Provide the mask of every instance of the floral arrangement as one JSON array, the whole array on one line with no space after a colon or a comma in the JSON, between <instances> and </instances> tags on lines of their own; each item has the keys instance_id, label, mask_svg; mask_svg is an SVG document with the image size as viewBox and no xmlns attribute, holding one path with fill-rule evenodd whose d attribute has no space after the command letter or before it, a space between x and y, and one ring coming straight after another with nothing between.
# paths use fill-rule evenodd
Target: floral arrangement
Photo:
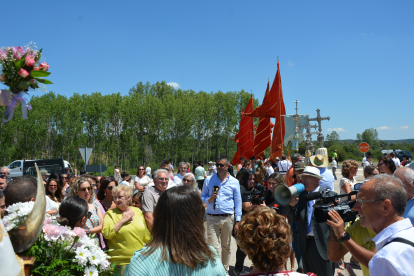
<instances>
[{"instance_id":1,"label":"floral arrangement","mask_svg":"<svg viewBox=\"0 0 414 276\"><path fill-rule=\"evenodd\" d=\"M27 110L31 110L31 106L24 97L29 89L37 89L40 85L45 92L46 90L43 85L38 84L52 84L52 82L44 78L50 75L49 66L46 62L40 62L42 55L42 48L38 51L35 43L31 43L24 47L4 47L0 49L0 83L2 83L9 87L9 90L0 90L0 105L7 107L3 115L3 122L9 121L13 116L14 110L20 100L22 107L22 111L23 119L27 119Z\"/></svg>"},{"instance_id":2,"label":"floral arrangement","mask_svg":"<svg viewBox=\"0 0 414 276\"><path fill-rule=\"evenodd\" d=\"M46 216L42 231L35 244L19 255L36 256L36 261L31 270L32 275L57 275L61 276L78 275L92 276L105 275L114 275L115 269L115 264L112 264L108 261L109 257L99 246L94 239L89 238L83 229L76 227L73 230L68 227L59 225L54 217ZM27 202L23 203L17 203L7 207L8 215L2 219L8 232L9 231L23 224L32 210L35 202Z\"/></svg>"},{"instance_id":3,"label":"floral arrangement","mask_svg":"<svg viewBox=\"0 0 414 276\"><path fill-rule=\"evenodd\" d=\"M9 231L22 225L30 214L32 210L34 205L34 201L30 201L32 202L16 203L12 205L7 208L8 214L7 216L6 216L2 219L6 230Z\"/></svg>"},{"instance_id":4,"label":"floral arrangement","mask_svg":"<svg viewBox=\"0 0 414 276\"><path fill-rule=\"evenodd\" d=\"M42 48L38 52L36 49L35 43L34 43L24 47L9 47L0 49L0 63L1 67L0 82L8 86L10 91L16 94L22 91L26 93L29 89L33 89L39 88L39 83L48 84L52 84L52 82L44 78L50 75L50 72L47 72L50 66L45 62L41 63L39 62L42 56Z\"/></svg>"}]
</instances>

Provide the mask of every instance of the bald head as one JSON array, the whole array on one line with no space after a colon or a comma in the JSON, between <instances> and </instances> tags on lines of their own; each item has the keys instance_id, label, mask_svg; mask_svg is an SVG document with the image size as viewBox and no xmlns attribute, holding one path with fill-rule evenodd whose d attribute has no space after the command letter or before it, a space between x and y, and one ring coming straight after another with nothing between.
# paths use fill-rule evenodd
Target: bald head
<instances>
[{"instance_id":1,"label":"bald head","mask_svg":"<svg viewBox=\"0 0 414 276\"><path fill-rule=\"evenodd\" d=\"M407 167L403 167L398 169L397 169L394 174L394 176L401 180L405 187L405 189L407 193L407 201L414 197L414 170L411 169Z\"/></svg>"}]
</instances>

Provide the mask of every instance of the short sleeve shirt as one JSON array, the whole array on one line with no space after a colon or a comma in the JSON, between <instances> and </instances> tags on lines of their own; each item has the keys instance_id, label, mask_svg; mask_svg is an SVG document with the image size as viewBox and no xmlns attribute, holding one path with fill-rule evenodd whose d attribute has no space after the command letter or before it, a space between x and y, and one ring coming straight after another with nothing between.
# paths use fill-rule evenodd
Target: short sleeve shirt
<instances>
[{"instance_id":1,"label":"short sleeve shirt","mask_svg":"<svg viewBox=\"0 0 414 276\"><path fill-rule=\"evenodd\" d=\"M162 192L156 189L155 186L152 186L145 192L142 198L142 212L145 213L147 212L152 213L154 212L156 205Z\"/></svg>"},{"instance_id":2,"label":"short sleeve shirt","mask_svg":"<svg viewBox=\"0 0 414 276\"><path fill-rule=\"evenodd\" d=\"M202 166L198 166L195 170L196 180L204 180L205 171L203 167Z\"/></svg>"}]
</instances>

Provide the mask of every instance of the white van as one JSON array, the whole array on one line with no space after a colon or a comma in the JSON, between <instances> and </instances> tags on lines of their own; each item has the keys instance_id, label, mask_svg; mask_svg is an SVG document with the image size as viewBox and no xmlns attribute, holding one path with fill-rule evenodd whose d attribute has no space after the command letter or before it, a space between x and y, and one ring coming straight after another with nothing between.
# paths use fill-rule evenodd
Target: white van
<instances>
[{"instance_id":1,"label":"white van","mask_svg":"<svg viewBox=\"0 0 414 276\"><path fill-rule=\"evenodd\" d=\"M24 161L42 161L40 160L15 160L7 166L10 170L10 176L11 178L21 176L23 176L23 169ZM65 160L63 160L64 166L64 168L69 168L70 172L72 173L73 171L71 166L69 162Z\"/></svg>"}]
</instances>

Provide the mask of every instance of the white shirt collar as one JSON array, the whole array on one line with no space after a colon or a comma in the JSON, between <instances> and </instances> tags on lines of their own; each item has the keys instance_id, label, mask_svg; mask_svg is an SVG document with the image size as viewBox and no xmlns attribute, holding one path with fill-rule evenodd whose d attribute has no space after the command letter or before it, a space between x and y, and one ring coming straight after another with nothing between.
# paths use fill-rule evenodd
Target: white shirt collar
<instances>
[{"instance_id":1,"label":"white shirt collar","mask_svg":"<svg viewBox=\"0 0 414 276\"><path fill-rule=\"evenodd\" d=\"M406 219L399 221L396 222L385 228L372 239L375 243L378 251L382 248L386 241L387 243L389 239L389 238L395 234L399 232L407 229L413 227L411 223L410 219L406 218Z\"/></svg>"}]
</instances>

